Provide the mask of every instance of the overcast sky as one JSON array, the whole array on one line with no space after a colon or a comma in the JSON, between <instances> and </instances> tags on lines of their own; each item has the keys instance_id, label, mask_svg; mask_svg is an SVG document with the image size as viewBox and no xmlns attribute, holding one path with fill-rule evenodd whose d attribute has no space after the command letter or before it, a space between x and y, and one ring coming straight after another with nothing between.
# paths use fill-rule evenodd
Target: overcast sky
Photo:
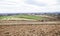
<instances>
[{"instance_id":1,"label":"overcast sky","mask_svg":"<svg viewBox=\"0 0 60 36\"><path fill-rule=\"evenodd\" d=\"M60 12L60 0L0 0L0 13L24 13L29 12L27 13L32 12Z\"/></svg>"}]
</instances>

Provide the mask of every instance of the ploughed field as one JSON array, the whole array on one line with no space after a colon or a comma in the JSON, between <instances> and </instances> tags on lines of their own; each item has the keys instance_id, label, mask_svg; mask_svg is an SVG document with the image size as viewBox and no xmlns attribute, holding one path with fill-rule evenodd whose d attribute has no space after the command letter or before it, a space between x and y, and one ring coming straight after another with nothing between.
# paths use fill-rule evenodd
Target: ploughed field
<instances>
[{"instance_id":1,"label":"ploughed field","mask_svg":"<svg viewBox=\"0 0 60 36\"><path fill-rule=\"evenodd\" d=\"M60 36L60 25L47 25L35 24L21 24L19 25L0 25L0 36Z\"/></svg>"},{"instance_id":2,"label":"ploughed field","mask_svg":"<svg viewBox=\"0 0 60 36\"><path fill-rule=\"evenodd\" d=\"M60 36L60 22L59 21L51 22L46 22L34 21L25 21L13 20L14 21L10 20L0 20L0 36Z\"/></svg>"}]
</instances>

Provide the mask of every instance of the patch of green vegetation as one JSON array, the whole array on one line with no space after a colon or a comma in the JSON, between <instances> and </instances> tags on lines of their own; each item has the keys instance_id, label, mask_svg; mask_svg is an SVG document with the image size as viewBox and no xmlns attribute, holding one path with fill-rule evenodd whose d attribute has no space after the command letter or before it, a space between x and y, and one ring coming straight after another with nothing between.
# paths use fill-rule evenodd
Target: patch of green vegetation
<instances>
[{"instance_id":1,"label":"patch of green vegetation","mask_svg":"<svg viewBox=\"0 0 60 36\"><path fill-rule=\"evenodd\" d=\"M6 20L10 18L10 19L13 18L20 18L31 19L38 20L47 19L40 16L30 15L15 15L13 16L0 16L0 20L5 18Z\"/></svg>"},{"instance_id":2,"label":"patch of green vegetation","mask_svg":"<svg viewBox=\"0 0 60 36\"><path fill-rule=\"evenodd\" d=\"M0 19L6 18L6 16L0 16Z\"/></svg>"},{"instance_id":3,"label":"patch of green vegetation","mask_svg":"<svg viewBox=\"0 0 60 36\"><path fill-rule=\"evenodd\" d=\"M47 19L40 16L30 15L17 15L14 17L21 18L32 19L38 20Z\"/></svg>"},{"instance_id":4,"label":"patch of green vegetation","mask_svg":"<svg viewBox=\"0 0 60 36\"><path fill-rule=\"evenodd\" d=\"M0 16L0 20L4 19L8 20L6 19L10 19L14 17L12 16Z\"/></svg>"}]
</instances>

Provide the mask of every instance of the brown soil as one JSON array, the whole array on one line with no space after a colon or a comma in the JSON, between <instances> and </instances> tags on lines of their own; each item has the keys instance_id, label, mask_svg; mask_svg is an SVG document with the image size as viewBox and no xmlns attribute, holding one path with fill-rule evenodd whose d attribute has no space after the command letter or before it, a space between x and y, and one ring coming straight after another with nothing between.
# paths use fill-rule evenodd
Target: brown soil
<instances>
[{"instance_id":1,"label":"brown soil","mask_svg":"<svg viewBox=\"0 0 60 36\"><path fill-rule=\"evenodd\" d=\"M60 21L46 21L48 22L44 21L45 22L41 21L43 22L37 21L32 21L20 20L0 20L0 25L8 25L19 24L60 24Z\"/></svg>"},{"instance_id":2,"label":"brown soil","mask_svg":"<svg viewBox=\"0 0 60 36\"><path fill-rule=\"evenodd\" d=\"M24 25L21 24L19 25L0 25L0 36L60 36L60 25L46 25L34 24L36 25L30 24L31 25L27 24L22 24Z\"/></svg>"}]
</instances>

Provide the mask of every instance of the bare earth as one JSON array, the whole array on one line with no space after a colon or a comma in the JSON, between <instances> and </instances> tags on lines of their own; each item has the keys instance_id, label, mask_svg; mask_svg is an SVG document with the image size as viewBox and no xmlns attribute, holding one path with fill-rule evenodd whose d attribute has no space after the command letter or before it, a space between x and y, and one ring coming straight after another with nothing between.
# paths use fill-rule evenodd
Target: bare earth
<instances>
[{"instance_id":1,"label":"bare earth","mask_svg":"<svg viewBox=\"0 0 60 36\"><path fill-rule=\"evenodd\" d=\"M60 22L59 21L51 22L39 22L33 21L35 22L31 21L0 21L0 36L60 36ZM20 23L20 24L19 25L19 23ZM25 24L24 25L24 23L25 23ZM35 23L36 23L36 24L35 25ZM7 24L7 25L6 26L6 24ZM42 26L42 24L43 24L43 25Z\"/></svg>"},{"instance_id":2,"label":"bare earth","mask_svg":"<svg viewBox=\"0 0 60 36\"><path fill-rule=\"evenodd\" d=\"M42 25L49 24L60 24L60 21L51 21L45 22L35 21L31 21L19 20L0 20L0 25L14 25L25 24L44 24Z\"/></svg>"}]
</instances>

